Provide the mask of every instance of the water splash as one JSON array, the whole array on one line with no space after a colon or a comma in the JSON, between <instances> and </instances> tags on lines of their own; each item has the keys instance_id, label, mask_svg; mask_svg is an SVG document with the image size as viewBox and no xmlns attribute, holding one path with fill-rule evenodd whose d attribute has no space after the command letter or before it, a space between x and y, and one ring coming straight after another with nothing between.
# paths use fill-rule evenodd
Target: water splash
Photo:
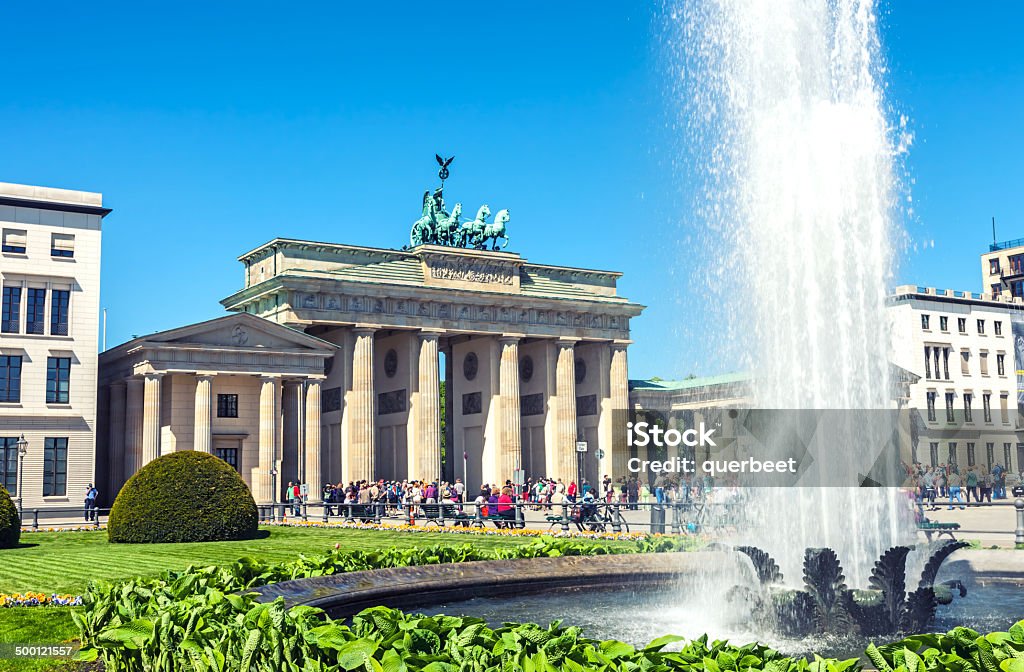
<instances>
[{"instance_id":1,"label":"water splash","mask_svg":"<svg viewBox=\"0 0 1024 672\"><path fill-rule=\"evenodd\" d=\"M877 29L877 9L873 0L694 0L669 9L673 31L669 41L681 70L682 110L689 140L690 174L701 176L697 209L704 226L705 267L702 280L722 314L721 362L753 373L756 405L762 408L835 409L879 409L893 406L885 299L902 235L895 223L900 192L899 158L910 142L903 119L891 125L884 98L884 70ZM778 559L787 578L798 584L803 548L828 545L840 554L850 585L865 586L872 562L889 546L912 539L905 498L895 489L803 488L760 490L743 540L763 547ZM839 473L858 473L865 459L855 431L839 437L820 464Z\"/></svg>"}]
</instances>

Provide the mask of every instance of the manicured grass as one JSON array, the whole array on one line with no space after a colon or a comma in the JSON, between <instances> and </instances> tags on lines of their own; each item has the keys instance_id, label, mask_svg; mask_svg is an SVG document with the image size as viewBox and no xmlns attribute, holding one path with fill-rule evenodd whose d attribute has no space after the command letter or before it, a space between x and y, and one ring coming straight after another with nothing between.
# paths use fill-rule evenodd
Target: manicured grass
<instances>
[{"instance_id":1,"label":"manicured grass","mask_svg":"<svg viewBox=\"0 0 1024 672\"><path fill-rule=\"evenodd\" d=\"M10 608L0 610L0 642L30 644L58 644L68 642L77 638L78 632L72 621L69 608ZM55 672L59 670L73 670L77 667L74 663L51 660L0 659L0 672Z\"/></svg>"},{"instance_id":2,"label":"manicured grass","mask_svg":"<svg viewBox=\"0 0 1024 672\"><path fill-rule=\"evenodd\" d=\"M267 537L250 541L136 545L108 543L105 531L60 533L46 532L23 534L21 547L0 552L0 592L82 593L91 579L112 579L157 575L165 569L182 569L190 565L224 565L246 556L273 561L293 560L298 554L316 555L325 553L337 543L346 549L374 550L379 548L423 546L436 543L453 544L469 543L485 548L528 543L533 539L437 533L416 533L369 530L270 527L261 529Z\"/></svg>"}]
</instances>

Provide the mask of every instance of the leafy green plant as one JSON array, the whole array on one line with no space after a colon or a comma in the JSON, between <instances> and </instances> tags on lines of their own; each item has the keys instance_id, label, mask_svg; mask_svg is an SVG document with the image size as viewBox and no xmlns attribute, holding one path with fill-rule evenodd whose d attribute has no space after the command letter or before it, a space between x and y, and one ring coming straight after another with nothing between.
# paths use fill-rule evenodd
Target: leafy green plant
<instances>
[{"instance_id":1,"label":"leafy green plant","mask_svg":"<svg viewBox=\"0 0 1024 672\"><path fill-rule=\"evenodd\" d=\"M130 543L171 543L246 539L255 535L258 525L258 512L250 491L238 473L225 462L209 454L195 451L179 451L157 458L134 474L120 491L113 505L108 522L108 537L111 542Z\"/></svg>"},{"instance_id":2,"label":"leafy green plant","mask_svg":"<svg viewBox=\"0 0 1024 672\"><path fill-rule=\"evenodd\" d=\"M901 641L877 647L873 645L869 646L866 653L879 672L1024 672L1024 621L1020 621L1005 632L994 632L983 635L967 627L957 627L945 634L924 634L911 636Z\"/></svg>"}]
</instances>

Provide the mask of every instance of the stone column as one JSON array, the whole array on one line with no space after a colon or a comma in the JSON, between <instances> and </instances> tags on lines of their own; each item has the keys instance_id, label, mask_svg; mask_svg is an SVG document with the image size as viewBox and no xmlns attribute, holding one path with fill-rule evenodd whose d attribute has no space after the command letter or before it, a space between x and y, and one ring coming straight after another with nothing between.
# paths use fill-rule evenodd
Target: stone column
<instances>
[{"instance_id":1,"label":"stone column","mask_svg":"<svg viewBox=\"0 0 1024 672\"><path fill-rule=\"evenodd\" d=\"M375 438L375 394L373 368L374 328L358 327L353 330L355 339L353 355L351 400L346 411L348 417L348 444L345 448L342 460L342 474L345 482L374 478Z\"/></svg>"},{"instance_id":2,"label":"stone column","mask_svg":"<svg viewBox=\"0 0 1024 672\"><path fill-rule=\"evenodd\" d=\"M410 447L415 457L412 461L409 477L418 479L439 480L441 476L440 469L441 450L440 433L440 414L438 334L431 332L421 332L419 336L418 365L418 404L415 410L416 438L414 445Z\"/></svg>"},{"instance_id":3,"label":"stone column","mask_svg":"<svg viewBox=\"0 0 1024 672\"><path fill-rule=\"evenodd\" d=\"M611 460L611 474L614 480L629 475L627 464L629 457L629 450L626 444L625 425L629 404L627 355L628 343L617 342L610 345L611 354L610 371L610 397L614 423L622 426L612 426L613 436L612 451Z\"/></svg>"},{"instance_id":4,"label":"stone column","mask_svg":"<svg viewBox=\"0 0 1024 672\"><path fill-rule=\"evenodd\" d=\"M213 450L212 441L212 374L200 374L196 376L197 383L194 400L194 429L193 450L212 454Z\"/></svg>"},{"instance_id":5,"label":"stone column","mask_svg":"<svg viewBox=\"0 0 1024 672\"><path fill-rule=\"evenodd\" d=\"M271 472L276 467L277 449L277 412L278 378L263 376L261 380L259 403L259 459L252 490L257 504L265 504L274 503L277 498Z\"/></svg>"},{"instance_id":6,"label":"stone column","mask_svg":"<svg viewBox=\"0 0 1024 672\"><path fill-rule=\"evenodd\" d=\"M126 383L122 380L112 382L109 386L108 458L110 470L109 474L110 482L109 487L111 502L125 479L126 456L125 445L125 431Z\"/></svg>"},{"instance_id":7,"label":"stone column","mask_svg":"<svg viewBox=\"0 0 1024 672\"><path fill-rule=\"evenodd\" d=\"M161 412L161 388L163 373L146 373L144 379L143 433L142 442L142 462L140 466L144 466L153 460L160 456Z\"/></svg>"},{"instance_id":8,"label":"stone column","mask_svg":"<svg viewBox=\"0 0 1024 672\"><path fill-rule=\"evenodd\" d=\"M575 451L575 444L577 440L575 371L575 340L557 340L556 345L556 385L555 396L556 444L547 451L549 473L556 478L561 478L566 485L577 478L577 459Z\"/></svg>"},{"instance_id":9,"label":"stone column","mask_svg":"<svg viewBox=\"0 0 1024 672\"><path fill-rule=\"evenodd\" d=\"M500 391L500 438L498 460L499 482L512 478L514 471L522 465L519 362L518 347L519 337L504 337L499 339L500 349L499 381Z\"/></svg>"},{"instance_id":10,"label":"stone column","mask_svg":"<svg viewBox=\"0 0 1024 672\"><path fill-rule=\"evenodd\" d=\"M142 465L144 389L144 380L139 377L131 377L126 380L126 387L125 458L124 475L126 480L135 474Z\"/></svg>"},{"instance_id":11,"label":"stone column","mask_svg":"<svg viewBox=\"0 0 1024 672\"><path fill-rule=\"evenodd\" d=\"M322 497L322 490L323 482L321 472L321 380L307 380L305 390L305 429L304 433L305 469L305 477L309 487L309 501L320 501Z\"/></svg>"}]
</instances>

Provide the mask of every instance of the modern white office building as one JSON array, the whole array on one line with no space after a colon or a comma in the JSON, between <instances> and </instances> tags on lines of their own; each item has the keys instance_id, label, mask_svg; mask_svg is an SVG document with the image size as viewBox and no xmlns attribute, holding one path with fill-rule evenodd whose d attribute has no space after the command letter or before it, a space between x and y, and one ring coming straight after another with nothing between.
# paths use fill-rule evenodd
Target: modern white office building
<instances>
[{"instance_id":1,"label":"modern white office building","mask_svg":"<svg viewBox=\"0 0 1024 672\"><path fill-rule=\"evenodd\" d=\"M920 376L920 380L910 386L908 407L919 411L916 461L928 465L954 462L961 467L974 466L985 468L998 463L1012 469L1019 469L1024 459L1024 443L1018 443L1017 369L1022 365L1015 358L1013 326L1024 310L1023 301L1008 296L955 291L907 285L898 287L890 299L893 345L891 362Z\"/></svg>"},{"instance_id":2,"label":"modern white office building","mask_svg":"<svg viewBox=\"0 0 1024 672\"><path fill-rule=\"evenodd\" d=\"M27 510L81 506L89 483L95 480L96 373L98 348L101 224L109 209L103 207L100 193L0 183L0 234L3 240L0 255L0 287L3 296L0 317L0 482Z\"/></svg>"}]
</instances>

